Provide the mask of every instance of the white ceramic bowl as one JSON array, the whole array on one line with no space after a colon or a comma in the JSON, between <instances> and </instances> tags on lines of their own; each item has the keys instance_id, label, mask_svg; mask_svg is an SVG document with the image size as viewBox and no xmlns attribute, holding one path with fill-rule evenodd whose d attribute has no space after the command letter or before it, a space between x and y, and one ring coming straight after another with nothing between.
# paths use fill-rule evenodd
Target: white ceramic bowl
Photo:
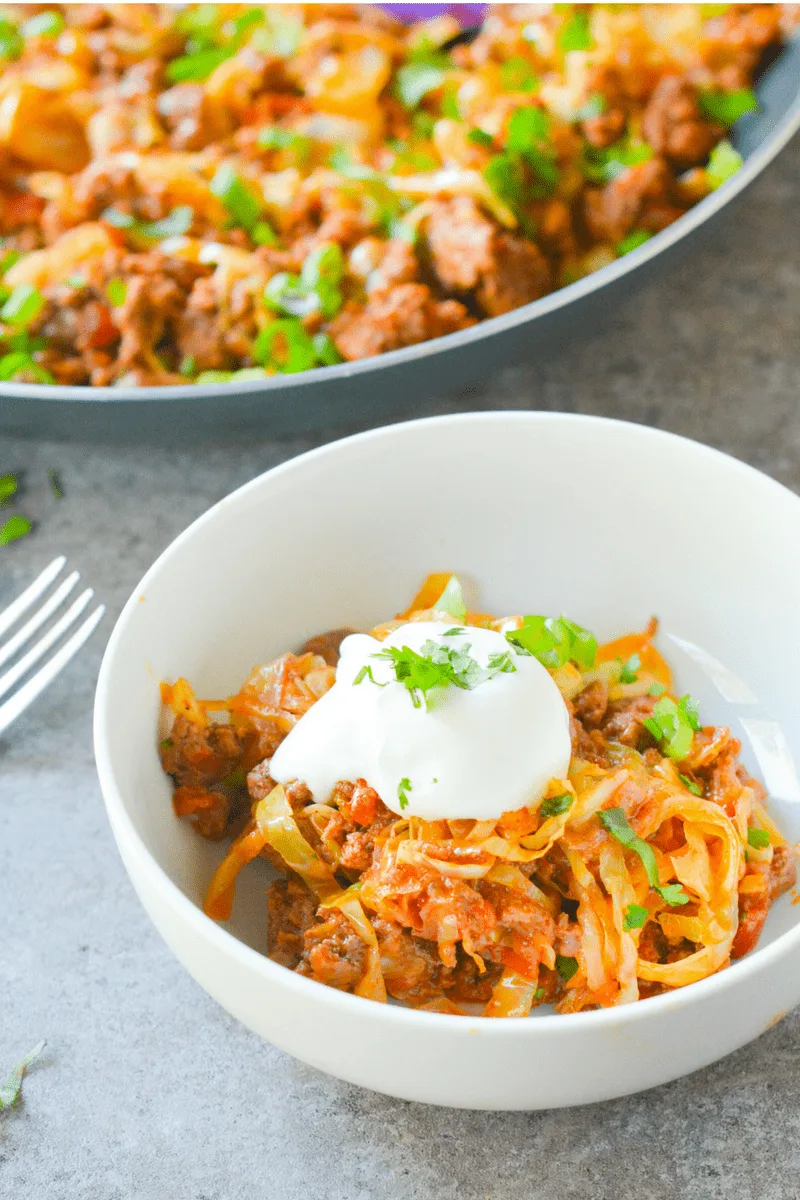
<instances>
[{"instance_id":1,"label":"white ceramic bowl","mask_svg":"<svg viewBox=\"0 0 800 1200\"><path fill-rule=\"evenodd\" d=\"M489 1020L444 1016L379 1005L298 976L264 958L266 863L242 873L232 923L217 926L198 907L221 850L174 817L158 758L159 680L186 675L204 696L232 693L252 666L297 645L311 633L346 624L366 628L403 608L429 570L457 570L487 610L566 612L604 638L641 626L653 612L662 620L662 646L677 668L678 683L698 696L706 719L748 730L760 749L744 758L777 795L772 807L791 838L800 837L800 793L790 752L800 753L800 499L753 469L703 446L647 428L587 417L540 413L491 413L450 416L378 429L311 452L266 473L210 509L164 552L129 600L109 642L98 685L94 739L101 783L115 837L137 892L160 933L199 984L244 1024L288 1052L341 1078L399 1097L446 1105L488 1109L532 1109L598 1101L660 1084L716 1060L767 1030L800 1000L800 910L787 895L774 907L757 951L714 977L667 995L619 1008L566 1016L539 1013L527 1020Z\"/></svg>"}]
</instances>

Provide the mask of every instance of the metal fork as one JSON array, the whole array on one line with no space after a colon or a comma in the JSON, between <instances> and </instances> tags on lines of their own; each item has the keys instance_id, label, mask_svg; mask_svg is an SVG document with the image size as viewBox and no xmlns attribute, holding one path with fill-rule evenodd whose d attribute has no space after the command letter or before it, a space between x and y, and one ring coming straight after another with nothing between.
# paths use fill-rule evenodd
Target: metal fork
<instances>
[{"instance_id":1,"label":"metal fork","mask_svg":"<svg viewBox=\"0 0 800 1200\"><path fill-rule=\"evenodd\" d=\"M74 626L94 596L94 590L86 587L40 638L27 648L34 634L53 616L57 614L78 583L81 573L73 570L0 647L0 667L24 651L14 664L0 676L0 698L8 694L28 673ZM105 606L100 604L55 651L49 659L0 706L0 734L10 725L56 677L86 642L104 616ZM28 587L6 608L0 612L0 639L28 613L57 579L66 565L66 557L60 556L52 561Z\"/></svg>"}]
</instances>

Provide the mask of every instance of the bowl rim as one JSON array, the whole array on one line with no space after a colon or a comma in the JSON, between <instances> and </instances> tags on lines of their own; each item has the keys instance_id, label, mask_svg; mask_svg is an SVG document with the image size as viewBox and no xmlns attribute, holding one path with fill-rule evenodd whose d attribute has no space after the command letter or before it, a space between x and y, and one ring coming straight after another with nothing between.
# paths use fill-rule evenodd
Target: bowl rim
<instances>
[{"instance_id":1,"label":"bowl rim","mask_svg":"<svg viewBox=\"0 0 800 1200\"><path fill-rule=\"evenodd\" d=\"M432 426L505 422L535 425L587 425L608 430L618 428L647 441L665 443L723 468L800 507L800 497L780 482L740 459L683 435L629 421L578 413L504 410L460 412L394 423L343 437L290 458L251 479L209 507L167 545L134 588L116 622L104 652L96 688L93 725L94 755L106 810L125 865L129 855L164 903L193 928L194 934L224 956L232 954L242 967L261 974L266 984L287 987L313 1003L314 999L350 1014L388 1021L399 1026L433 1023L432 1028L475 1032L476 1022L484 1035L499 1038L510 1036L539 1037L555 1029L613 1028L675 1011L718 992L722 994L762 972L800 946L800 923L713 975L642 1002L569 1014L539 1013L532 1019L516 1021L428 1012L393 1003L381 1004L331 987L282 967L211 919L178 886L150 852L131 819L117 781L109 745L107 714L113 709L109 696L114 660L128 624L152 578L197 531L214 520L219 511L261 487L266 479L304 469L305 464L337 454L349 446L390 440L398 434L422 434Z\"/></svg>"},{"instance_id":2,"label":"bowl rim","mask_svg":"<svg viewBox=\"0 0 800 1200\"><path fill-rule=\"evenodd\" d=\"M107 386L31 384L0 381L0 397L48 400L58 402L80 401L91 404L148 403L185 400L211 401L226 397L255 395L272 393L300 389L328 381L341 383L354 377L426 359L464 347L554 313L624 278L695 232L745 190L760 175L800 129L800 84L796 95L775 126L729 180L641 246L586 277L502 315L485 319L466 329L369 358L302 372L223 384L143 386Z\"/></svg>"}]
</instances>

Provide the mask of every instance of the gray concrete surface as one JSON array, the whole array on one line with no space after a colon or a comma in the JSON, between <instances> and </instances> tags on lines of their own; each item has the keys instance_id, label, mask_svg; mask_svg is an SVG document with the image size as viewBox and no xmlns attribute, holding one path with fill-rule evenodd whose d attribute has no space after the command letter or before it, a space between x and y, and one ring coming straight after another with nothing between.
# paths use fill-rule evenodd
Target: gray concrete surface
<instances>
[{"instance_id":1,"label":"gray concrete surface","mask_svg":"<svg viewBox=\"0 0 800 1200\"><path fill-rule=\"evenodd\" d=\"M43 1036L49 1047L26 1081L24 1104L0 1121L0 1197L4 1200L581 1200L798 1200L800 1196L800 1015L794 1014L759 1041L706 1071L649 1093L600 1106L535 1114L475 1114L400 1103L331 1080L266 1046L227 1017L187 976L164 947L138 904L112 843L93 767L89 726L93 689L110 618L84 655L0 741L0 1064L9 1066ZM531 406L534 389L541 407L605 414L659 426L698 438L738 455L800 491L800 251L797 224L800 148L797 141L752 192L715 243L660 284L618 310L605 334L576 344L570 358L544 366L509 370L484 391L429 401L428 412ZM22 507L39 522L32 537L0 552L0 605L57 552L67 552L116 615L138 578L166 544L212 502L254 475L324 438L206 448L189 453L54 445L43 428L41 440L0 442L0 469L24 472ZM47 468L59 470L66 496L59 502L48 492Z\"/></svg>"}]
</instances>

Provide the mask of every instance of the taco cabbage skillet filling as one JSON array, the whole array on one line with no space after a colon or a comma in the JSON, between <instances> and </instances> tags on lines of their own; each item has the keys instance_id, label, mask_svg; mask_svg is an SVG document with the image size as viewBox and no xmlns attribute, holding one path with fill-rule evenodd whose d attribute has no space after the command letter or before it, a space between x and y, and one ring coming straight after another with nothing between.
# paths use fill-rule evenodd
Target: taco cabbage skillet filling
<instances>
[{"instance_id":1,"label":"taco cabbage skillet filling","mask_svg":"<svg viewBox=\"0 0 800 1200\"><path fill-rule=\"evenodd\" d=\"M230 917L237 873L259 855L282 873L268 889L268 953L277 963L326 984L374 1000L394 999L428 1011L523 1017L540 1004L553 1004L560 1014L627 1003L697 981L720 970L755 947L772 901L795 883L795 854L766 812L766 791L739 763L740 744L727 728L702 725L693 699L673 694L670 669L653 644L657 624L599 647L591 633L563 617L496 617L466 610L456 577L430 575L407 612L366 636L335 629L253 671L235 697L199 701L184 678L161 689L174 717L171 733L161 744L162 765L175 782L174 809L207 838L234 838L208 889L204 911L218 921ZM377 745L401 714L404 735L373 761L388 774L380 795L367 777L335 778L335 763L370 746L369 728L359 750L347 747L347 721L368 722L381 713ZM449 737L462 736L464 762L426 759L421 748L432 729L444 748ZM481 736L508 703L523 703L531 727ZM508 762L545 773L528 779L527 803L511 812L497 809L523 780ZM330 786L290 777L295 763L305 761L317 780L332 770ZM497 790L481 781L487 766L496 770ZM530 752L541 722L548 735ZM330 723L344 702L344 723Z\"/></svg>"},{"instance_id":2,"label":"taco cabbage skillet filling","mask_svg":"<svg viewBox=\"0 0 800 1200\"><path fill-rule=\"evenodd\" d=\"M614 261L644 243L730 177L742 163L726 134L739 117L758 106L751 87L759 67L788 38L800 11L793 5L500 5L490 12L475 43L446 49L459 24L450 16L407 28L374 5L74 5L3 6L0 18L0 381L88 385L163 385L253 379L371 357L460 330L531 302Z\"/></svg>"}]
</instances>

